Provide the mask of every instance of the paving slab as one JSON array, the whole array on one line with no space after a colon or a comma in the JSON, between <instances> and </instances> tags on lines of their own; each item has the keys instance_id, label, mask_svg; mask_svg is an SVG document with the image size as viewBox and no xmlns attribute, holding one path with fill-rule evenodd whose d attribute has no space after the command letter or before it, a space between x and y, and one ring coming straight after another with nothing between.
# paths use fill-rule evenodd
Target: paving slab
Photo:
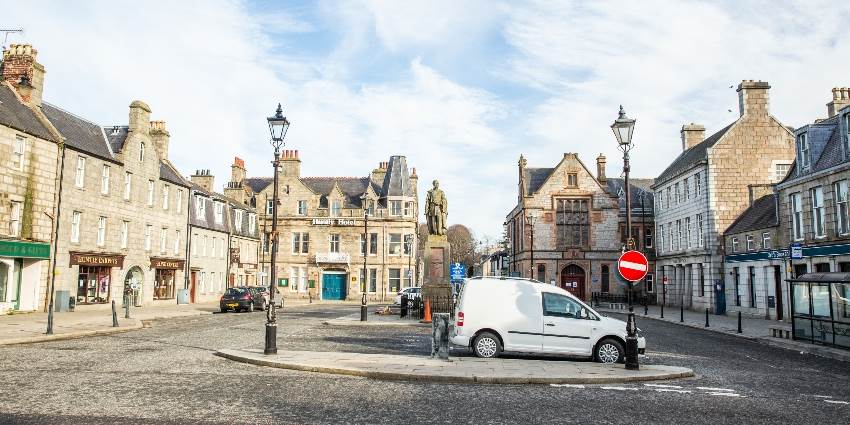
<instances>
[{"instance_id":1,"label":"paving slab","mask_svg":"<svg viewBox=\"0 0 850 425\"><path fill-rule=\"evenodd\" d=\"M392 315L381 315L375 314L373 310L367 317L367 322L360 321L360 312L325 321L322 324L337 326L396 326L431 327L431 323L420 323L418 320L410 318L400 318L398 314Z\"/></svg>"},{"instance_id":2,"label":"paving slab","mask_svg":"<svg viewBox=\"0 0 850 425\"><path fill-rule=\"evenodd\" d=\"M509 359L484 359L469 357L459 357L446 361L423 356L384 354L367 354L343 352L282 351L275 355L264 355L261 349L221 349L216 355L232 360L261 366L390 380L499 384L600 384L673 379L695 376L690 368L658 365L642 365L639 371L626 370L622 364L615 365L563 360Z\"/></svg>"}]
</instances>

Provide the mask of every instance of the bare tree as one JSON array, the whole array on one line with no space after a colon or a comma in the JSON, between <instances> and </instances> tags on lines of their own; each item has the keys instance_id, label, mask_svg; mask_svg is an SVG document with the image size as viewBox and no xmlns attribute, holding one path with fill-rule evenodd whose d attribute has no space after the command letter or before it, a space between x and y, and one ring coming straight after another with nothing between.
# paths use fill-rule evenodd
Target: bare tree
<instances>
[{"instance_id":1,"label":"bare tree","mask_svg":"<svg viewBox=\"0 0 850 425\"><path fill-rule=\"evenodd\" d=\"M467 227L461 224L457 224L450 226L447 230L447 238L451 247L450 262L464 263L468 268L475 264L476 246L476 242L472 233Z\"/></svg>"}]
</instances>

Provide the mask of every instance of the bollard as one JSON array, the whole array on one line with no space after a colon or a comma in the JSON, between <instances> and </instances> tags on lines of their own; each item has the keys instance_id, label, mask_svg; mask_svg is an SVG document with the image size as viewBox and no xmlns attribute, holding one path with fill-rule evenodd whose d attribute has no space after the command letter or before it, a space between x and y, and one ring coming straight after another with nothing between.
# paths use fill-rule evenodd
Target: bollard
<instances>
[{"instance_id":1,"label":"bollard","mask_svg":"<svg viewBox=\"0 0 850 425\"><path fill-rule=\"evenodd\" d=\"M111 302L112 316L113 327L119 327L116 306L114 298Z\"/></svg>"},{"instance_id":2,"label":"bollard","mask_svg":"<svg viewBox=\"0 0 850 425\"><path fill-rule=\"evenodd\" d=\"M708 328L709 326L709 310L707 307L705 310L705 327Z\"/></svg>"},{"instance_id":3,"label":"bollard","mask_svg":"<svg viewBox=\"0 0 850 425\"><path fill-rule=\"evenodd\" d=\"M430 309L430 300L426 298L424 301L423 307L423 318L420 323L432 323L432 317Z\"/></svg>"},{"instance_id":4,"label":"bollard","mask_svg":"<svg viewBox=\"0 0 850 425\"><path fill-rule=\"evenodd\" d=\"M683 323L684 321L684 306L683 304L684 303L680 304L680 323Z\"/></svg>"},{"instance_id":5,"label":"bollard","mask_svg":"<svg viewBox=\"0 0 850 425\"><path fill-rule=\"evenodd\" d=\"M312 292L308 292L309 305L310 304L312 304Z\"/></svg>"},{"instance_id":6,"label":"bollard","mask_svg":"<svg viewBox=\"0 0 850 425\"><path fill-rule=\"evenodd\" d=\"M737 329L737 333L742 333L742 320L741 311L738 311Z\"/></svg>"},{"instance_id":7,"label":"bollard","mask_svg":"<svg viewBox=\"0 0 850 425\"><path fill-rule=\"evenodd\" d=\"M125 294L125 318L128 319L130 318L130 302L129 295L126 291Z\"/></svg>"},{"instance_id":8,"label":"bollard","mask_svg":"<svg viewBox=\"0 0 850 425\"><path fill-rule=\"evenodd\" d=\"M400 318L404 318L407 316L408 312L408 298L406 293L401 294L400 303Z\"/></svg>"},{"instance_id":9,"label":"bollard","mask_svg":"<svg viewBox=\"0 0 850 425\"><path fill-rule=\"evenodd\" d=\"M660 318L664 319L664 303L663 301L660 307Z\"/></svg>"},{"instance_id":10,"label":"bollard","mask_svg":"<svg viewBox=\"0 0 850 425\"><path fill-rule=\"evenodd\" d=\"M644 315L647 316L648 316L648 304L646 303L644 303Z\"/></svg>"},{"instance_id":11,"label":"bollard","mask_svg":"<svg viewBox=\"0 0 850 425\"><path fill-rule=\"evenodd\" d=\"M447 313L436 313L433 315L432 328L432 349L431 356L432 358L436 357L449 362L449 329L450 315Z\"/></svg>"}]
</instances>

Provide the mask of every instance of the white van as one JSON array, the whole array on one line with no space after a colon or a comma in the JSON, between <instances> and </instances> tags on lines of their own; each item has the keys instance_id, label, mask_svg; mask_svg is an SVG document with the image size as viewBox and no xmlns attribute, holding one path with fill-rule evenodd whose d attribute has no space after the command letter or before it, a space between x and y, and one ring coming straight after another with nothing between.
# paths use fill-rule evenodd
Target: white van
<instances>
[{"instance_id":1,"label":"white van","mask_svg":"<svg viewBox=\"0 0 850 425\"><path fill-rule=\"evenodd\" d=\"M466 281L459 296L455 313L455 325L451 337L452 344L471 348L477 357L496 357L503 351L533 353L565 354L572 356L586 356L603 363L623 362L625 353L626 323L620 320L604 317L565 290L530 279L495 278L472 278ZM638 337L639 354L645 352L645 338Z\"/></svg>"}]
</instances>

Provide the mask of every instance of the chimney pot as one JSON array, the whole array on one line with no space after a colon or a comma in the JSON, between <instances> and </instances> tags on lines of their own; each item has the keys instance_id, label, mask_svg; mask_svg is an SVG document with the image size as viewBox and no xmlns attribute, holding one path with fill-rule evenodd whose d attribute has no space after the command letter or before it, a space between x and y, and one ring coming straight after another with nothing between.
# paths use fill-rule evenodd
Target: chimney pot
<instances>
[{"instance_id":1,"label":"chimney pot","mask_svg":"<svg viewBox=\"0 0 850 425\"><path fill-rule=\"evenodd\" d=\"M601 152L597 159L597 180L600 182L604 182L607 180L606 173L606 158Z\"/></svg>"},{"instance_id":2,"label":"chimney pot","mask_svg":"<svg viewBox=\"0 0 850 425\"><path fill-rule=\"evenodd\" d=\"M826 105L827 107L828 117L832 117L836 115L841 109L845 107L850 106L850 88L844 87L836 87L832 89L832 100Z\"/></svg>"}]
</instances>

